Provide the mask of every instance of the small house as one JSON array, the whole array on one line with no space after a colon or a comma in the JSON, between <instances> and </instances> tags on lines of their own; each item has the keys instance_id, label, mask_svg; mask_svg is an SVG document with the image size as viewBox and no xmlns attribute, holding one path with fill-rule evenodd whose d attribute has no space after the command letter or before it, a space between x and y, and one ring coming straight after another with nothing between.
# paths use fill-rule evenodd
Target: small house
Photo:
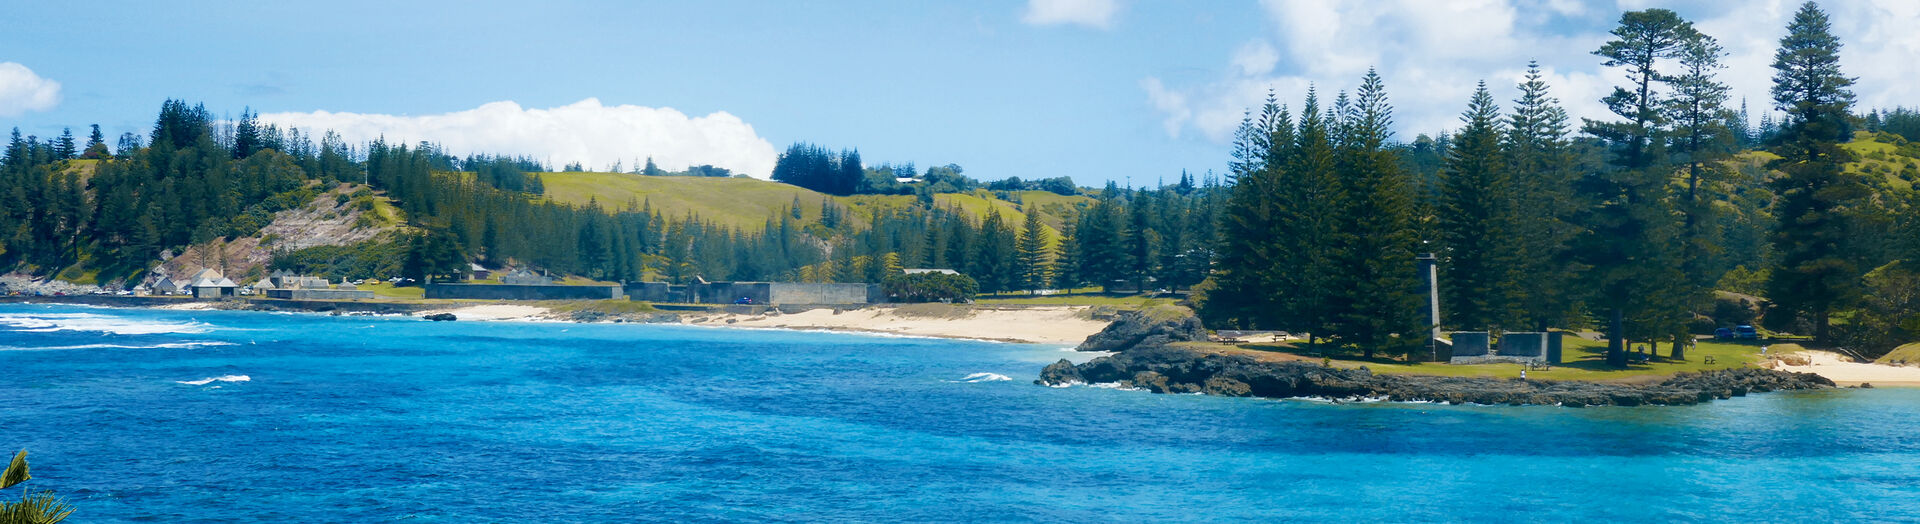
<instances>
[{"instance_id":1,"label":"small house","mask_svg":"<svg viewBox=\"0 0 1920 524\"><path fill-rule=\"evenodd\" d=\"M190 286L191 293L196 298L204 299L236 296L239 286L228 278L221 277L217 280L203 277ZM216 271L214 275L219 275Z\"/></svg>"},{"instance_id":2,"label":"small house","mask_svg":"<svg viewBox=\"0 0 1920 524\"><path fill-rule=\"evenodd\" d=\"M488 269L476 263L469 263L468 273L471 280L485 280L491 277L491 270Z\"/></svg>"},{"instance_id":3,"label":"small house","mask_svg":"<svg viewBox=\"0 0 1920 524\"><path fill-rule=\"evenodd\" d=\"M162 277L151 287L152 293L163 295L172 295L182 292L183 286L168 278Z\"/></svg>"}]
</instances>

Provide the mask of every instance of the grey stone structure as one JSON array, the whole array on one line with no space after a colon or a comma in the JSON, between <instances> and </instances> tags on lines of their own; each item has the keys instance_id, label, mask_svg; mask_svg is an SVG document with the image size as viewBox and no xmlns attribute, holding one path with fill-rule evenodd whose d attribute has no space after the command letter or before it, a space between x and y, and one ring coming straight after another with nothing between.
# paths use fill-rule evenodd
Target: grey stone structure
<instances>
[{"instance_id":1,"label":"grey stone structure","mask_svg":"<svg viewBox=\"0 0 1920 524\"><path fill-rule=\"evenodd\" d=\"M684 302L684 286L674 286L661 282L629 282L623 286L624 292L631 300L661 303L672 302ZM681 287L680 297L676 298L673 292L673 287Z\"/></svg>"},{"instance_id":2,"label":"grey stone structure","mask_svg":"<svg viewBox=\"0 0 1920 524\"><path fill-rule=\"evenodd\" d=\"M424 298L435 299L483 299L506 300L561 300L584 299L620 299L626 296L621 285L592 285L584 286L550 285L438 284L427 284Z\"/></svg>"},{"instance_id":3,"label":"grey stone structure","mask_svg":"<svg viewBox=\"0 0 1920 524\"><path fill-rule=\"evenodd\" d=\"M754 304L791 305L852 305L873 303L882 293L877 284L855 283L799 283L777 282L713 282L687 286L690 302L717 304L734 304L744 298Z\"/></svg>"},{"instance_id":4,"label":"grey stone structure","mask_svg":"<svg viewBox=\"0 0 1920 524\"><path fill-rule=\"evenodd\" d=\"M1465 357L1480 357L1488 355L1490 350L1490 336L1488 332L1455 332L1451 334L1452 346L1452 358L1456 360Z\"/></svg>"},{"instance_id":5,"label":"grey stone structure","mask_svg":"<svg viewBox=\"0 0 1920 524\"><path fill-rule=\"evenodd\" d=\"M1455 364L1509 363L1534 364L1561 364L1563 346L1560 331L1543 332L1507 332L1500 337L1496 352L1488 353L1487 334L1483 332L1454 333L1455 352L1448 363Z\"/></svg>"},{"instance_id":6,"label":"grey stone structure","mask_svg":"<svg viewBox=\"0 0 1920 524\"><path fill-rule=\"evenodd\" d=\"M326 301L331 300L371 300L375 298L373 291L363 291L348 289L318 289L296 288L277 288L264 291L267 297L277 299Z\"/></svg>"}]
</instances>

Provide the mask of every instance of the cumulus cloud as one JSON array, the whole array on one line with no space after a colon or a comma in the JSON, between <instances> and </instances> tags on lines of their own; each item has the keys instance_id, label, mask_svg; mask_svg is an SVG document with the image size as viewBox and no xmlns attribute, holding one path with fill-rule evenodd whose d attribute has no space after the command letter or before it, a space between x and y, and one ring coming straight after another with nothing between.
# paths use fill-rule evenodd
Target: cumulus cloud
<instances>
[{"instance_id":1,"label":"cumulus cloud","mask_svg":"<svg viewBox=\"0 0 1920 524\"><path fill-rule=\"evenodd\" d=\"M1244 111L1261 103L1270 87L1296 109L1309 84L1318 86L1325 100L1356 85L1368 67L1377 67L1387 84L1402 139L1458 127L1458 118L1477 82L1485 80L1503 107L1511 105L1528 60L1539 60L1554 94L1574 118L1610 118L1599 99L1624 80L1620 72L1603 68L1591 52L1608 39L1619 10L1644 8L1645 0L1620 0L1618 5L1597 5L1561 0L1383 0L1363 2L1324 0L1261 0L1269 23L1266 31L1223 58L1218 75L1177 85L1158 78L1146 78L1140 85L1171 136L1192 132L1213 142L1228 142ZM1920 76L1920 39L1920 3L1909 0L1865 0L1824 3L1843 42L1842 65L1847 74L1859 77L1855 90L1862 107L1920 104L1920 85L1910 80ZM1755 116L1771 107L1771 57L1800 0L1740 0L1691 4L1681 10L1704 32L1719 39L1729 54L1720 78L1734 89L1734 105L1744 96Z\"/></svg>"},{"instance_id":2,"label":"cumulus cloud","mask_svg":"<svg viewBox=\"0 0 1920 524\"><path fill-rule=\"evenodd\" d=\"M0 117L10 117L20 115L30 111L44 111L52 108L60 102L61 86L58 82L41 77L22 64L11 62L0 62Z\"/></svg>"},{"instance_id":3,"label":"cumulus cloud","mask_svg":"<svg viewBox=\"0 0 1920 524\"><path fill-rule=\"evenodd\" d=\"M1022 18L1023 22L1032 25L1046 25L1075 24L1093 28L1106 29L1111 28L1119 7L1116 0L1028 0L1027 6Z\"/></svg>"},{"instance_id":4,"label":"cumulus cloud","mask_svg":"<svg viewBox=\"0 0 1920 524\"><path fill-rule=\"evenodd\" d=\"M692 165L708 164L761 178L769 177L777 156L775 148L739 118L723 111L692 118L674 109L624 105L606 106L593 97L573 104L547 109L528 109L510 101L492 102L470 110L435 115L405 116L320 111L260 114L260 121L320 132L331 130L352 141L364 141L384 136L389 142L436 142L455 154L482 153L532 156L555 166L576 161L592 169L601 169L620 161L630 169L633 163L649 156L663 169L680 170Z\"/></svg>"}]
</instances>

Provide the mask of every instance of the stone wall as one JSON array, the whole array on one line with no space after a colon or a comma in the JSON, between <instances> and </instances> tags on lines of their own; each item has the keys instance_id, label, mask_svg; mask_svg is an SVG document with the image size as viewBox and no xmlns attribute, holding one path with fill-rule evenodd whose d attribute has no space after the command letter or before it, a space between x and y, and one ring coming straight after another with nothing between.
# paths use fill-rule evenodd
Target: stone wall
<instances>
[{"instance_id":1,"label":"stone wall","mask_svg":"<svg viewBox=\"0 0 1920 524\"><path fill-rule=\"evenodd\" d=\"M881 302L881 290L878 284L854 283L735 282L715 282L682 286L656 282L635 282L625 284L624 291L630 299L659 303L697 303L731 305L744 298L757 305L858 305Z\"/></svg>"},{"instance_id":2,"label":"stone wall","mask_svg":"<svg viewBox=\"0 0 1920 524\"><path fill-rule=\"evenodd\" d=\"M376 297L372 291L333 289L270 289L266 291L267 298L290 300L371 300Z\"/></svg>"},{"instance_id":3,"label":"stone wall","mask_svg":"<svg viewBox=\"0 0 1920 524\"><path fill-rule=\"evenodd\" d=\"M427 284L424 298L436 299L538 300L607 299L626 298L622 286L616 285L573 286L559 285L506 285L484 284Z\"/></svg>"},{"instance_id":4,"label":"stone wall","mask_svg":"<svg viewBox=\"0 0 1920 524\"><path fill-rule=\"evenodd\" d=\"M861 283L771 283L770 287L771 295L768 303L777 304L845 305L856 304L866 304L872 302L873 297L879 294L877 285Z\"/></svg>"},{"instance_id":5,"label":"stone wall","mask_svg":"<svg viewBox=\"0 0 1920 524\"><path fill-rule=\"evenodd\" d=\"M673 302L685 302L684 296L675 298L671 290L674 286L661 282L631 282L623 285L624 293L632 300L660 303ZM683 290L680 295L685 295Z\"/></svg>"}]
</instances>

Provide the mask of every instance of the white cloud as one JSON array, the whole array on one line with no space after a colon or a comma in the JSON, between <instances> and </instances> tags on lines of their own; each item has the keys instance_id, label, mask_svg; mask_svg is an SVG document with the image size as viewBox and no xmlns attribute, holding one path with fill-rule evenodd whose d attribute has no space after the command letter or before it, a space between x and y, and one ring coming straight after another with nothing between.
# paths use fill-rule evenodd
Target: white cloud
<instances>
[{"instance_id":1,"label":"white cloud","mask_svg":"<svg viewBox=\"0 0 1920 524\"><path fill-rule=\"evenodd\" d=\"M1235 51L1231 61L1240 74L1250 76L1264 75L1273 71L1280 58L1278 50L1264 40L1255 40L1243 45Z\"/></svg>"},{"instance_id":2,"label":"white cloud","mask_svg":"<svg viewBox=\"0 0 1920 524\"><path fill-rule=\"evenodd\" d=\"M425 140L439 144L455 154L480 153L531 156L556 166L578 161L591 169L603 169L617 161L631 169L633 162L651 156L662 169L680 170L690 165L709 164L760 178L769 177L777 156L775 148L738 117L722 111L700 117L690 117L674 109L626 105L604 106L598 99L589 98L573 104L547 109L526 109L511 101L492 102L470 110L435 115L413 116L328 112L260 114L260 121L310 130L317 134L329 129L352 141L364 141L383 136L390 142L408 143Z\"/></svg>"},{"instance_id":3,"label":"white cloud","mask_svg":"<svg viewBox=\"0 0 1920 524\"><path fill-rule=\"evenodd\" d=\"M1119 7L1117 0L1029 0L1022 18L1023 22L1032 25L1076 24L1099 29L1110 29Z\"/></svg>"},{"instance_id":4,"label":"white cloud","mask_svg":"<svg viewBox=\"0 0 1920 524\"><path fill-rule=\"evenodd\" d=\"M1402 138L1458 127L1458 117L1476 83L1484 78L1503 108L1510 106L1528 59L1539 60L1554 95L1575 118L1610 118L1599 98L1623 81L1621 72L1604 68L1591 52L1608 39L1619 10L1610 4L1523 0L1383 0L1360 2L1325 0L1261 0L1270 24L1265 32L1223 57L1221 75L1184 84L1154 79L1141 85L1173 137L1192 131L1215 143L1229 141L1243 111L1259 106L1269 86L1297 111L1308 84L1317 85L1325 100L1356 85L1368 67L1376 67L1385 79ZM1854 88L1861 108L1920 104L1920 45L1920 2L1909 0L1862 0L1823 3L1844 46L1841 52L1843 71L1859 78ZM1720 78L1734 89L1734 105L1744 96L1755 118L1769 107L1773 54L1800 0L1752 0L1665 2L1619 0L1624 7L1643 8L1643 4L1673 4L1702 31L1719 39L1729 54ZM1270 63L1259 47L1264 42L1274 43Z\"/></svg>"},{"instance_id":5,"label":"white cloud","mask_svg":"<svg viewBox=\"0 0 1920 524\"><path fill-rule=\"evenodd\" d=\"M25 66L15 62L0 62L0 117L8 117L17 116L30 111L44 111L52 108L59 103L61 86L58 82L41 77Z\"/></svg>"}]
</instances>

